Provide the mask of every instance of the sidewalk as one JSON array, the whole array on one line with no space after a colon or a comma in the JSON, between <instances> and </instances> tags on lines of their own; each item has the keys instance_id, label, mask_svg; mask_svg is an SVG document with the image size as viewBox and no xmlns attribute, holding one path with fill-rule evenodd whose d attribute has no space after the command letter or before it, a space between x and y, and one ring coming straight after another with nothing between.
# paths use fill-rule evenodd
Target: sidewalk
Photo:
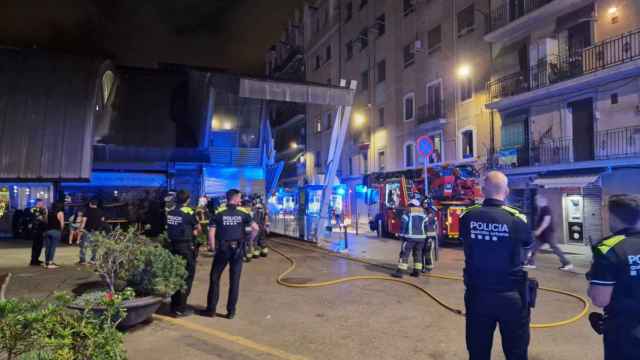
<instances>
[{"instance_id":1,"label":"sidewalk","mask_svg":"<svg viewBox=\"0 0 640 360\"><path fill-rule=\"evenodd\" d=\"M400 246L399 239L379 238L376 233L368 231L357 235L352 232L347 232L347 249L345 249L344 233L333 232L331 235L331 242L321 241L318 245L333 251L341 252L352 257L366 259L385 264L397 264ZM575 267L575 272L580 273L586 273L591 265L592 259L591 251L588 246L576 245L571 244L569 245L560 245L560 247L567 257L571 260ZM447 257L453 253L462 253L462 246L454 243L451 243L439 248L441 257ZM551 251L545 246L539 253L537 257L544 263L552 263L557 260Z\"/></svg>"}]
</instances>

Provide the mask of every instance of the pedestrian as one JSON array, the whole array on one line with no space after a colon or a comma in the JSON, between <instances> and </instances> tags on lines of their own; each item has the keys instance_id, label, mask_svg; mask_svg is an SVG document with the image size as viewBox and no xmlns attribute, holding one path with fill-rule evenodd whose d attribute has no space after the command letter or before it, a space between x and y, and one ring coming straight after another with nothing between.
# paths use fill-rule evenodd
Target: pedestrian
<instances>
[{"instance_id":1,"label":"pedestrian","mask_svg":"<svg viewBox=\"0 0 640 360\"><path fill-rule=\"evenodd\" d=\"M48 216L44 200L40 199L37 199L34 207L30 209L29 234L32 240L32 248L30 266L41 266L43 263L40 259L43 247L44 233L46 229L46 224Z\"/></svg>"},{"instance_id":2,"label":"pedestrian","mask_svg":"<svg viewBox=\"0 0 640 360\"><path fill-rule=\"evenodd\" d=\"M210 277L210 285L207 300L207 306L202 315L212 317L216 316L216 309L219 297L220 278L228 263L230 267L229 275L230 279L227 307L227 319L233 319L236 313L236 307L239 295L239 285L243 262L243 250L247 237L246 230L250 227L249 241L253 240L257 235L259 228L247 211L240 208L241 200L241 194L239 190L233 189L226 193L227 205L215 214L210 224L209 235L209 245L215 252Z\"/></svg>"},{"instance_id":3,"label":"pedestrian","mask_svg":"<svg viewBox=\"0 0 640 360\"><path fill-rule=\"evenodd\" d=\"M403 272L408 270L409 266L409 256L413 253L413 263L414 269L410 275L414 277L418 277L423 267L422 259L427 235L428 220L426 215L418 200L414 199L409 202L409 207L406 213L401 218L401 232L400 236L402 240L397 270L391 276L398 278L403 278Z\"/></svg>"},{"instance_id":4,"label":"pedestrian","mask_svg":"<svg viewBox=\"0 0 640 360\"><path fill-rule=\"evenodd\" d=\"M477 205L467 208L460 219L460 236L464 246L465 262L464 274L466 319L466 341L471 360L490 360L495 326L500 325L503 351L507 360L526 360L530 337L529 331L531 300L536 298L528 286L534 287L535 282L529 280L526 273L522 268L522 249L531 245L532 237L525 215L518 210L505 204L505 200L509 192L507 178L502 172L492 171L487 174L483 187L483 191L485 199L482 205Z\"/></svg>"},{"instance_id":5,"label":"pedestrian","mask_svg":"<svg viewBox=\"0 0 640 360\"><path fill-rule=\"evenodd\" d=\"M70 228L69 241L69 245L73 245L74 241L79 245L80 240L82 236L83 231L82 230L82 225L84 221L84 215L82 210L78 209L69 219Z\"/></svg>"},{"instance_id":6,"label":"pedestrian","mask_svg":"<svg viewBox=\"0 0 640 360\"><path fill-rule=\"evenodd\" d=\"M596 306L604 309L604 318L599 322L600 328L596 330L604 335L604 360L634 360L639 358L640 344L640 195L615 195L610 197L608 202L609 222L610 230L614 235L604 239L594 247L592 267L587 275L590 285L588 291L588 295Z\"/></svg>"},{"instance_id":7,"label":"pedestrian","mask_svg":"<svg viewBox=\"0 0 640 360\"><path fill-rule=\"evenodd\" d=\"M59 202L54 202L51 209L48 213L47 226L47 230L44 235L45 241L45 260L44 267L48 269L56 269L60 267L54 263L55 253L61 239L64 228L65 221L64 218L64 205Z\"/></svg>"},{"instance_id":8,"label":"pedestrian","mask_svg":"<svg viewBox=\"0 0 640 360\"><path fill-rule=\"evenodd\" d=\"M85 216L83 218L83 222L80 229L81 233L80 241L79 262L80 266L86 264L86 253L88 249L91 253L89 264L95 264L96 258L96 251L92 241L93 232L105 230L105 216L103 211L98 206L98 201L95 199L91 199L88 204L88 207L85 212Z\"/></svg>"},{"instance_id":9,"label":"pedestrian","mask_svg":"<svg viewBox=\"0 0 640 360\"><path fill-rule=\"evenodd\" d=\"M195 247L195 239L198 234L200 227L196 219L194 210L188 206L190 198L189 191L181 190L176 193L175 200L175 207L167 212L167 233L170 243L170 250L172 254L182 257L186 262L187 278L185 279L186 285L186 289L177 291L172 297L171 304L171 311L174 316L179 317L189 316L193 314L193 310L188 307L187 300L190 294L196 270Z\"/></svg>"},{"instance_id":10,"label":"pedestrian","mask_svg":"<svg viewBox=\"0 0 640 360\"><path fill-rule=\"evenodd\" d=\"M559 269L565 271L570 271L574 269L573 264L568 260L559 247L555 238L554 237L553 219L551 210L548 204L548 200L541 194L537 194L535 200L537 209L536 224L534 232L535 239L527 260L525 266L528 269L536 269L535 258L537 252L544 244L548 244L555 255L560 259L561 265Z\"/></svg>"}]
</instances>

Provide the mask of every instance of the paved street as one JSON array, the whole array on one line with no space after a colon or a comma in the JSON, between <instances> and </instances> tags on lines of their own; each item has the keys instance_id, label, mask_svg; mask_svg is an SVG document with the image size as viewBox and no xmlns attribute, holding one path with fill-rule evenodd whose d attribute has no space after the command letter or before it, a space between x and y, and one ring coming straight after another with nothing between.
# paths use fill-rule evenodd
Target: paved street
<instances>
[{"instance_id":1,"label":"paved street","mask_svg":"<svg viewBox=\"0 0 640 360\"><path fill-rule=\"evenodd\" d=\"M446 310L415 289L403 284L374 280L351 282L323 288L295 289L279 286L274 279L289 266L289 261L273 252L268 258L254 261L244 267L237 318L232 321L221 318L211 319L195 316L174 322L158 320L129 332L126 339L127 349L131 359L366 359L467 359L464 341L464 319ZM92 278L92 274L73 265L77 251L75 247L62 247L57 260L64 268L52 271L25 266L29 246L1 242L0 273L13 272L14 276L7 290L7 296L45 296L55 289L69 289L75 284ZM388 269L334 257L308 248L307 244L276 238L271 244L294 259L299 267L286 278L288 282L302 284L358 275L388 275ZM578 359L601 359L600 339L590 329L586 319L562 327L532 331L531 360ZM546 253L540 257L540 270L530 272L546 286L584 294L586 285L581 273L565 273L555 270L557 260ZM533 316L534 322L553 322L572 317L582 309L579 302L568 297L543 293ZM423 286L456 308L463 308L461 282L423 277L418 279L404 278ZM200 257L196 279L190 303L197 307L205 305L211 257ZM460 275L462 266L462 254L460 248L443 248L436 273ZM374 259L377 263L392 265L399 245L395 240L383 240L390 254ZM496 359L501 359L499 338L496 334ZM225 313L223 301L217 311ZM225 273L223 290L227 285Z\"/></svg>"}]
</instances>

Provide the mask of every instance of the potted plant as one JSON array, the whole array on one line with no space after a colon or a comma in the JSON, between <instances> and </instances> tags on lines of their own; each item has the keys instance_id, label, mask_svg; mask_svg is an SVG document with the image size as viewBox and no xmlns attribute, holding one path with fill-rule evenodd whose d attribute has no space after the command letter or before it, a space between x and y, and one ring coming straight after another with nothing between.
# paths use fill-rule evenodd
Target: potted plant
<instances>
[{"instance_id":1,"label":"potted plant","mask_svg":"<svg viewBox=\"0 0 640 360\"><path fill-rule=\"evenodd\" d=\"M104 297L121 301L121 305L126 311L126 316L118 325L123 328L134 326L148 319L160 306L163 300L184 287L187 274L185 261L132 229L128 231L123 231L118 229L108 234L101 232L92 234L93 245L97 251L96 264L96 272L100 275L106 286L87 292L79 296L71 306L77 309L91 306L94 311L101 312L105 307L99 303Z\"/></svg>"}]
</instances>

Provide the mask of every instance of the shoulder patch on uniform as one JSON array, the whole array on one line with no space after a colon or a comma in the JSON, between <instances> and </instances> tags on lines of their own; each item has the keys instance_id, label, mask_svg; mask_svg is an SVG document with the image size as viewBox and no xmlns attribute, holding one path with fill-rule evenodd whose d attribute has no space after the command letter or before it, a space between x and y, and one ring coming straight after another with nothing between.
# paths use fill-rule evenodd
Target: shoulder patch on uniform
<instances>
[{"instance_id":1,"label":"shoulder patch on uniform","mask_svg":"<svg viewBox=\"0 0 640 360\"><path fill-rule=\"evenodd\" d=\"M194 210L192 208L188 207L182 207L180 210L184 213L191 215L195 214L194 213Z\"/></svg>"},{"instance_id":2,"label":"shoulder patch on uniform","mask_svg":"<svg viewBox=\"0 0 640 360\"><path fill-rule=\"evenodd\" d=\"M605 254L614 247L621 242L626 239L626 236L622 235L616 235L605 239L599 244L598 244L596 248L600 252L604 255Z\"/></svg>"},{"instance_id":3,"label":"shoulder patch on uniform","mask_svg":"<svg viewBox=\"0 0 640 360\"><path fill-rule=\"evenodd\" d=\"M516 209L516 208L505 205L504 204L501 208L517 218L527 223L527 219L526 215L520 212L520 210Z\"/></svg>"},{"instance_id":4,"label":"shoulder patch on uniform","mask_svg":"<svg viewBox=\"0 0 640 360\"><path fill-rule=\"evenodd\" d=\"M238 210L245 213L250 215L250 211L247 209L243 207L237 207Z\"/></svg>"},{"instance_id":5,"label":"shoulder patch on uniform","mask_svg":"<svg viewBox=\"0 0 640 360\"><path fill-rule=\"evenodd\" d=\"M216 208L215 214L217 214L226 210L227 209L226 205L221 205L217 210Z\"/></svg>"},{"instance_id":6,"label":"shoulder patch on uniform","mask_svg":"<svg viewBox=\"0 0 640 360\"><path fill-rule=\"evenodd\" d=\"M480 208L483 206L480 204L475 204L477 205L473 205L464 209L461 214L461 217L465 215L469 212L474 209Z\"/></svg>"}]
</instances>

